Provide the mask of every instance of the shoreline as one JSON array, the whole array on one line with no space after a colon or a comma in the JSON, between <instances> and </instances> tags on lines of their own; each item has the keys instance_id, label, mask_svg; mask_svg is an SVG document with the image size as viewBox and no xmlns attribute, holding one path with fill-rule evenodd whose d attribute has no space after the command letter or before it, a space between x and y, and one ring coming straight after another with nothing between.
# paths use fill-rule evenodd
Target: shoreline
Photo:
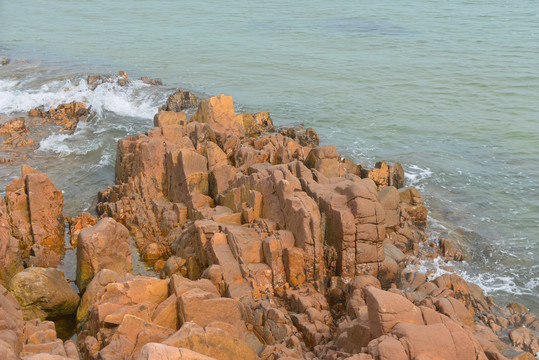
<instances>
[{"instance_id":1,"label":"shoreline","mask_svg":"<svg viewBox=\"0 0 539 360\"><path fill-rule=\"evenodd\" d=\"M516 305L507 309L495 306L490 298L458 277L442 276L432 282L405 268L422 251L430 251L432 259L441 252L447 257L459 258L459 252L452 240L445 238L440 249L425 249L420 246L426 239L427 210L417 190L396 191L403 187L404 173L400 165L382 162L373 169L366 169L340 156L334 146L318 146L318 135L311 129L282 128L277 131L267 113L235 114L232 98L223 95L202 100L190 120L182 111L194 105L185 103L190 96L180 92L154 119L155 127L146 133L120 140L117 149L115 185L99 193L98 214L113 219L106 225L86 217L73 219L74 228L101 236L99 227L113 226L120 242L126 229L144 257L167 275L168 295L178 301L181 323L194 315L185 309L190 298L177 289L184 283L201 291L217 292L219 299L233 299L243 314L223 320L237 328L238 339L261 351L289 356L293 355L308 356L358 352L375 357L381 343L350 349L339 343L339 335L354 336L353 327L368 328L362 336L373 340L392 331L373 320L384 309L374 306L388 296L391 304L400 304L409 310L422 312L423 320L432 310L451 319L470 341L477 354L488 350L493 357L498 351L492 339L478 345L476 331L499 333L502 340L507 341L500 323L508 319L504 328L525 322L537 325L537 320L520 317L529 313ZM283 328L298 334L283 349L272 345L278 336L252 317L264 301L286 301ZM101 324L91 325L92 308L88 308L89 322L79 321L79 348L83 354L112 350L109 334ZM117 266L112 263L98 267L86 280L78 258L77 285L90 288L92 278L106 276L96 270ZM117 278L127 271L122 267L110 284L137 281L137 277ZM252 327L267 347L261 347L243 331ZM122 250L118 263L132 266L130 251ZM404 321L427 327L437 323L420 322L396 316L396 323ZM93 337L106 346L90 347L84 339ZM215 286L214 291L201 284L201 277ZM126 316L121 316L116 332L120 331ZM414 344L413 333L403 336ZM203 295L204 300L215 299L214 295ZM371 286L390 290L376 292ZM197 319L200 327L210 323ZM263 310L268 317L272 306ZM420 304L431 310L418 310ZM516 351L505 348L507 354Z\"/></svg>"},{"instance_id":2,"label":"shoreline","mask_svg":"<svg viewBox=\"0 0 539 360\"><path fill-rule=\"evenodd\" d=\"M455 201L459 201L458 197L454 199L452 204L444 204L443 202L456 196L448 192L445 184L428 184L434 181L434 177L446 176L445 171L439 174L438 172L434 173L427 167L422 169L416 165L409 164L404 166L407 174L413 173L413 176L422 178L424 176L423 172L427 171L432 174L423 179L418 182L422 187L426 184L427 188L423 194L427 193L427 200L434 202L432 209L437 208L438 212L432 219L442 222L437 232L444 231L443 226L449 227L450 230L457 230L457 234L466 228L475 228L460 218L465 215L472 216L465 208L461 208ZM471 261L470 266L463 266L458 271L465 274L467 279L473 279L480 281L485 291L490 289L494 296L504 300L500 302L510 302L511 298L510 294L515 293L520 294L521 297L526 298L526 302L531 308L536 309L538 305L528 290L528 287L533 288L533 278L527 283L521 283L516 275L508 278L502 281L492 281L492 279L500 278L504 275L496 273L493 269L488 266L488 261L492 262L492 258L490 259L475 258ZM512 266L509 264L503 264L504 259L511 258L513 254L505 252L504 244L513 241L506 235L500 237L485 238L487 235L478 228L476 232L469 232L462 237L461 241L474 248L474 254L489 254L494 255L495 261L502 262L502 268L507 268L506 273L511 271ZM57 151L51 145L55 146L54 142L70 151L67 153L57 153L62 157L69 157L70 152L74 151L83 153L88 150L81 148L70 149L74 144L53 136L46 152L40 152L40 157L46 159L49 152L52 154ZM96 161L92 166L100 166L103 161L107 162L114 157L115 150L113 148L104 153L98 165ZM107 176L91 175L93 179L98 180L102 184L106 184L113 169L107 168ZM433 190L441 190L448 196L440 195L440 198L433 198ZM83 132L76 137L86 143L86 136L93 136L91 132L86 135ZM75 161L81 161L92 163L93 159L88 159L83 155L78 157ZM81 174L73 180L85 182L87 178L86 174ZM86 204L83 206L76 206L77 212L94 205ZM373 166L375 162L375 158L367 157L367 163ZM53 179L57 179L63 176L61 173L55 174L49 174ZM144 122L140 122L135 129L140 129L144 128L144 123L148 120L144 120ZM15 170L11 172L10 178L14 178L19 171ZM505 253L503 257L496 259L497 254ZM359 157L351 153L351 158L355 160ZM410 178L409 181L416 183L414 179ZM459 217L455 218L455 214L461 214ZM242 108L250 108L247 106L239 106ZM88 196L94 196L92 191ZM134 129L126 133L133 133ZM329 140L325 140L324 143L329 143ZM349 146L344 146L345 151ZM51 165L50 160L45 160ZM479 243L474 239L479 238ZM72 189L70 193L76 193ZM488 274L486 278L483 274ZM431 188L433 185L437 188Z\"/></svg>"}]
</instances>

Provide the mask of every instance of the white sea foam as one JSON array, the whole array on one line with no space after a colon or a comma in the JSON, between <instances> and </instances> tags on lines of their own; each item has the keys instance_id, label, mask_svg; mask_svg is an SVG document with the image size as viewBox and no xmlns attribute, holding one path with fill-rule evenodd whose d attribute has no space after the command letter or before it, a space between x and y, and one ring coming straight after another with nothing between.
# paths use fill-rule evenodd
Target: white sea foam
<instances>
[{"instance_id":1,"label":"white sea foam","mask_svg":"<svg viewBox=\"0 0 539 360\"><path fill-rule=\"evenodd\" d=\"M424 183L423 185L424 180L430 178L433 174L430 168L425 167L425 168L420 167L416 165L408 165L405 170L405 179L408 186L413 186L419 189L419 190L423 189Z\"/></svg>"},{"instance_id":2,"label":"white sea foam","mask_svg":"<svg viewBox=\"0 0 539 360\"><path fill-rule=\"evenodd\" d=\"M0 113L25 112L42 105L47 109L55 107L60 104L74 101L85 102L95 111L101 115L106 111L112 112L118 115L152 119L159 105L165 102L166 96L164 92L139 80L133 80L126 86L121 86L116 82L107 82L99 85L92 91L85 80L81 79L76 84L68 80L63 82L54 81L44 84L37 89L25 89L18 81L0 80Z\"/></svg>"}]
</instances>

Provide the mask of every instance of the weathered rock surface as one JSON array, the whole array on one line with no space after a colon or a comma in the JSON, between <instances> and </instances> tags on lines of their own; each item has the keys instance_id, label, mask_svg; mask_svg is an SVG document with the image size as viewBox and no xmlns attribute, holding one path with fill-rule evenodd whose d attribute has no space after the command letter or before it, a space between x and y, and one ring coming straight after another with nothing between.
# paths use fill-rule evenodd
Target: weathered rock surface
<instances>
[{"instance_id":1,"label":"weathered rock surface","mask_svg":"<svg viewBox=\"0 0 539 360\"><path fill-rule=\"evenodd\" d=\"M10 292L15 296L21 306L25 320L52 318L64 315L74 314L79 302L79 297L69 284L60 271L53 268L44 268L34 267L28 268L18 273L10 280L9 287Z\"/></svg>"},{"instance_id":2,"label":"weathered rock surface","mask_svg":"<svg viewBox=\"0 0 539 360\"><path fill-rule=\"evenodd\" d=\"M132 264L129 231L122 225L111 218L102 218L96 225L81 230L78 237L77 244L77 270L76 275L78 288L83 291L91 280L100 270L105 269L112 270L121 275L132 272Z\"/></svg>"},{"instance_id":3,"label":"weathered rock surface","mask_svg":"<svg viewBox=\"0 0 539 360\"><path fill-rule=\"evenodd\" d=\"M22 165L22 178L15 179L6 186L5 196L0 205L0 253L3 255L0 260L0 278L5 285L17 270L21 269L22 260L28 264L36 266L57 266L64 251L64 232L65 226L63 214L63 193L55 187L51 180L45 174L26 166Z\"/></svg>"},{"instance_id":4,"label":"weathered rock surface","mask_svg":"<svg viewBox=\"0 0 539 360\"><path fill-rule=\"evenodd\" d=\"M23 312L15 297L0 285L0 358L7 360L27 359L80 360L80 354L75 344L71 341L64 342L57 338L54 322L49 321L42 321L38 319L30 320L25 322L23 319Z\"/></svg>"},{"instance_id":5,"label":"weathered rock surface","mask_svg":"<svg viewBox=\"0 0 539 360\"><path fill-rule=\"evenodd\" d=\"M30 110L29 116L40 117L44 118L45 121L51 121L59 125L63 126L62 130L72 134L75 131L79 121L86 121L91 115L91 109L86 107L86 104L82 102L76 102L74 101L70 103L62 104L54 108L45 111L39 108Z\"/></svg>"}]
</instances>

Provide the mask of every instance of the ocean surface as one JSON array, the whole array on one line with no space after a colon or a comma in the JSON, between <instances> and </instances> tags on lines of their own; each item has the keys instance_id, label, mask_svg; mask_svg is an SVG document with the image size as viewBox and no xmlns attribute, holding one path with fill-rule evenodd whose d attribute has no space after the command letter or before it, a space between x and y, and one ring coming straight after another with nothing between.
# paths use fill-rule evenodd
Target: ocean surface
<instances>
[{"instance_id":1,"label":"ocean surface","mask_svg":"<svg viewBox=\"0 0 539 360\"><path fill-rule=\"evenodd\" d=\"M30 133L40 147L24 161L47 173L65 194L65 212L70 215L95 208L97 192L113 183L116 140L151 128L154 113L176 87L192 90L201 97L223 93L232 95L238 112L269 111L276 125L300 124L316 129L323 144L335 144L343 155L371 167L378 160L400 161L406 172L407 186L415 186L422 192L429 209L430 240L435 241L442 232L454 236L466 250L468 260L454 265L461 276L478 284L501 305L517 300L539 313L539 3L535 0L450 1L326 1L312 0L257 2L102 0L76 1L54 0L0 1L0 55L10 57L11 63L0 67L0 114L15 116L43 104L46 108L74 100L87 102L98 114L92 121L81 123L73 135L61 134L56 126ZM88 74L114 74L125 69L130 78L162 78L163 86L149 86L137 80L125 87L107 83L90 92L85 80ZM12 164L0 164L0 190L19 174L19 161ZM423 268L444 272L440 259L423 263ZM18 155L0 148L0 158Z\"/></svg>"}]
</instances>

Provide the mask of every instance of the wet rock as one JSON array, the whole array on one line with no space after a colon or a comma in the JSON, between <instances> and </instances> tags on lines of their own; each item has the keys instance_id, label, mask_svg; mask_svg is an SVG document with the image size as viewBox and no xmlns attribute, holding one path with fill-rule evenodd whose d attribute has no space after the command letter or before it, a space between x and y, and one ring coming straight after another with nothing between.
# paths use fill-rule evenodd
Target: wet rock
<instances>
[{"instance_id":1,"label":"wet rock","mask_svg":"<svg viewBox=\"0 0 539 360\"><path fill-rule=\"evenodd\" d=\"M535 332L530 329L520 327L513 330L509 332L509 337L513 346L515 346L525 351L535 354L539 352L539 338Z\"/></svg>"},{"instance_id":2,"label":"wet rock","mask_svg":"<svg viewBox=\"0 0 539 360\"><path fill-rule=\"evenodd\" d=\"M175 92L168 97L165 109L163 109L167 111L180 112L186 109L191 108L197 106L197 99L195 95L189 91L185 91L181 89L177 89Z\"/></svg>"},{"instance_id":3,"label":"wet rock","mask_svg":"<svg viewBox=\"0 0 539 360\"><path fill-rule=\"evenodd\" d=\"M10 60L8 57L4 56L0 56L0 65L3 66L9 64Z\"/></svg>"},{"instance_id":4,"label":"wet rock","mask_svg":"<svg viewBox=\"0 0 539 360\"><path fill-rule=\"evenodd\" d=\"M91 109L86 107L85 103L73 101L72 103L61 104L55 108L44 111L40 110L39 108L30 110L29 115L32 116L41 116L47 121L51 121L63 126L62 130L70 133L74 132L79 122L88 120L91 115Z\"/></svg>"},{"instance_id":5,"label":"wet rock","mask_svg":"<svg viewBox=\"0 0 539 360\"><path fill-rule=\"evenodd\" d=\"M6 122L0 126L0 134L10 134L14 132L27 132L28 128L25 124L25 119L24 117L20 117Z\"/></svg>"},{"instance_id":6,"label":"wet rock","mask_svg":"<svg viewBox=\"0 0 539 360\"><path fill-rule=\"evenodd\" d=\"M59 317L57 316L73 314L75 312L79 302L79 297L66 280L61 272L53 268L28 268L16 274L11 280L9 284L9 290L17 299L21 305L24 317L26 320L38 318L41 319Z\"/></svg>"},{"instance_id":7,"label":"wet rock","mask_svg":"<svg viewBox=\"0 0 539 360\"><path fill-rule=\"evenodd\" d=\"M2 142L2 146L12 148L34 145L34 141L28 136L28 128L25 124L25 117L21 117L6 122L0 126L0 135L7 136L7 139Z\"/></svg>"},{"instance_id":8,"label":"wet rock","mask_svg":"<svg viewBox=\"0 0 539 360\"><path fill-rule=\"evenodd\" d=\"M124 226L118 223L111 218L103 218L94 226L81 230L77 243L77 284L82 293L91 280L100 270L105 269L112 270L121 275L132 272L132 264L129 232Z\"/></svg>"},{"instance_id":9,"label":"wet rock","mask_svg":"<svg viewBox=\"0 0 539 360\"><path fill-rule=\"evenodd\" d=\"M464 256L462 251L456 240L447 236L443 236L439 238L439 246L441 251L444 258L449 260L460 261L464 260Z\"/></svg>"},{"instance_id":10,"label":"wet rock","mask_svg":"<svg viewBox=\"0 0 539 360\"><path fill-rule=\"evenodd\" d=\"M71 246L76 246L79 233L82 229L96 225L97 221L97 217L94 216L86 212L85 212L74 218L68 218L69 228L70 240Z\"/></svg>"}]
</instances>

